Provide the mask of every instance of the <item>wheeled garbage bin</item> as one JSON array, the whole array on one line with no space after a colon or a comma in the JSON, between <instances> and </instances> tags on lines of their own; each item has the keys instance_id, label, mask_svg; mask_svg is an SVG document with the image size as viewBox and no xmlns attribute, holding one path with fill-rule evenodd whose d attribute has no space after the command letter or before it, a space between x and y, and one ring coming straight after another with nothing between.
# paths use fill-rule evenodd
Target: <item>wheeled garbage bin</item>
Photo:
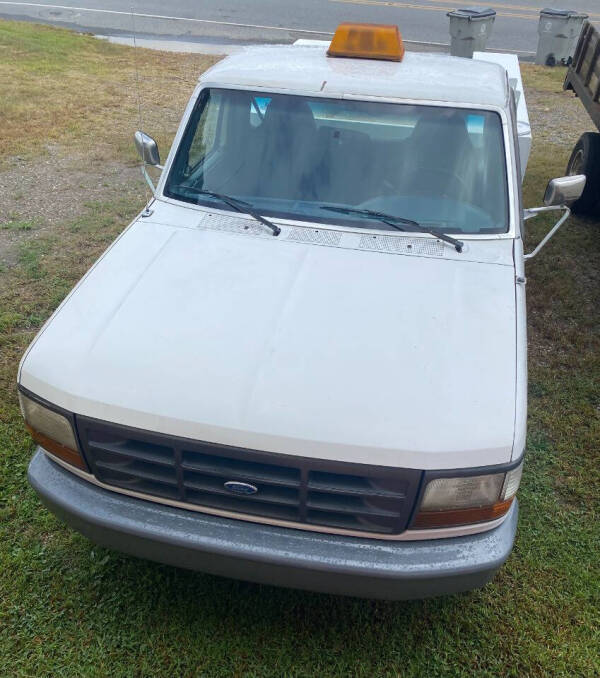
<instances>
[{"instance_id":1,"label":"wheeled garbage bin","mask_svg":"<svg viewBox=\"0 0 600 678\"><path fill-rule=\"evenodd\" d=\"M538 31L539 37L535 63L541 65L554 66L558 64L569 65L572 60L576 44L584 21L589 15L572 10L546 8L541 10Z\"/></svg>"},{"instance_id":2,"label":"wheeled garbage bin","mask_svg":"<svg viewBox=\"0 0 600 678\"><path fill-rule=\"evenodd\" d=\"M447 13L450 20L450 30L451 42L450 49L451 55L468 58L472 58L474 51L484 51L488 39L491 35L496 13L493 9L480 7L468 7L454 10Z\"/></svg>"}]
</instances>

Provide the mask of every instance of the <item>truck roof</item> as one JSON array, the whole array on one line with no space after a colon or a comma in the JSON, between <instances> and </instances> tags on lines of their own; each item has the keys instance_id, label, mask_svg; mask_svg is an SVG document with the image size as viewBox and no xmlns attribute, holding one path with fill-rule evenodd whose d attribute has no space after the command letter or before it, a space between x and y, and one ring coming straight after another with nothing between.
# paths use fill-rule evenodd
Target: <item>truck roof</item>
<instances>
[{"instance_id":1,"label":"truck roof","mask_svg":"<svg viewBox=\"0 0 600 678\"><path fill-rule=\"evenodd\" d=\"M249 47L224 59L202 75L199 81L222 86L239 86L251 88L282 89L311 93L320 92L334 95L345 94L433 101L440 101L506 108L508 100L508 85L506 71L498 64L438 54L407 52L401 62L348 58L327 58L327 43L316 44L259 46Z\"/></svg>"}]
</instances>

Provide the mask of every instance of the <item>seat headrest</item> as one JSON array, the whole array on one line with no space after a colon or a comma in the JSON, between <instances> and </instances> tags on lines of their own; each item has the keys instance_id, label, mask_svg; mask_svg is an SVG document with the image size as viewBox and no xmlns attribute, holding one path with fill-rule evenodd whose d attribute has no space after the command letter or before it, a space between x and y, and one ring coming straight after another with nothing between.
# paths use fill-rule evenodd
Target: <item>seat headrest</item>
<instances>
[{"instance_id":1,"label":"seat headrest","mask_svg":"<svg viewBox=\"0 0 600 678\"><path fill-rule=\"evenodd\" d=\"M281 95L273 97L267 108L263 124L268 126L275 125L282 126L280 125L299 127L297 126L308 127L316 130L316 123L312 112L307 102L301 99L287 95Z\"/></svg>"},{"instance_id":2,"label":"seat headrest","mask_svg":"<svg viewBox=\"0 0 600 678\"><path fill-rule=\"evenodd\" d=\"M425 114L420 117L411 135L411 140L428 145L441 143L445 148L449 145L458 146L470 141L464 117L454 111L446 113Z\"/></svg>"}]
</instances>

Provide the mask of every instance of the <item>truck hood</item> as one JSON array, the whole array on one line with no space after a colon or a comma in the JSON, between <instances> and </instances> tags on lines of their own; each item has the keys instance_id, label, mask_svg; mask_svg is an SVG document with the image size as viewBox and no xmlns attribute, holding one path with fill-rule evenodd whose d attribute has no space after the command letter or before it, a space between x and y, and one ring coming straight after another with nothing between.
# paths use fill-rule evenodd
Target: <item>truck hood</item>
<instances>
[{"instance_id":1,"label":"truck hood","mask_svg":"<svg viewBox=\"0 0 600 678\"><path fill-rule=\"evenodd\" d=\"M245 232L219 226L223 221L249 223L229 217L204 215L202 227L143 220L133 223L87 274L39 334L22 361L19 383L45 399L78 414L172 435L306 457L425 469L477 466L507 462L512 456L515 415L515 284L510 241L472 242L461 256L442 243L432 256L432 239L401 240L404 252L423 252L401 256L389 243L380 249L354 248L327 234L319 241L317 229L287 228L276 239L255 223ZM505 252L504 261L484 261L485 247ZM291 237L303 231L314 236Z\"/></svg>"}]
</instances>

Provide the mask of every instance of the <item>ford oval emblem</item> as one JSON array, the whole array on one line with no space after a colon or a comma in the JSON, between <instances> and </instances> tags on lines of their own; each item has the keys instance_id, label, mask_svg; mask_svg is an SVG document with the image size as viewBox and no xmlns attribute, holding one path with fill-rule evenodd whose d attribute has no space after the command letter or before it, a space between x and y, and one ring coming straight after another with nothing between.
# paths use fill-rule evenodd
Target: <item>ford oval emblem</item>
<instances>
[{"instance_id":1,"label":"ford oval emblem","mask_svg":"<svg viewBox=\"0 0 600 678\"><path fill-rule=\"evenodd\" d=\"M234 481L228 481L224 483L224 487L230 492L240 495L250 495L254 494L258 492L258 488L255 486L249 483Z\"/></svg>"}]
</instances>

